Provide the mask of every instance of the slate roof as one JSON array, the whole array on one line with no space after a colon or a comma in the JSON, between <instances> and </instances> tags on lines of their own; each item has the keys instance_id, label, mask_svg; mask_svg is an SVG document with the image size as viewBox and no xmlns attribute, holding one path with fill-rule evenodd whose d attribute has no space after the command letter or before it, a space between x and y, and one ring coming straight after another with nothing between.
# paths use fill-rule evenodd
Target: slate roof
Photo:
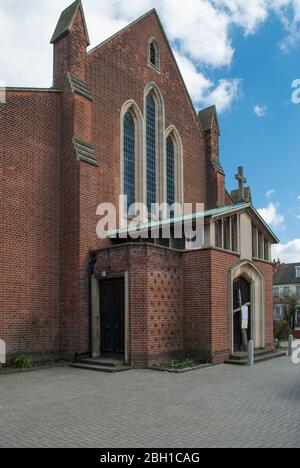
<instances>
[{"instance_id":1,"label":"slate roof","mask_svg":"<svg viewBox=\"0 0 300 468\"><path fill-rule=\"evenodd\" d=\"M207 108L200 111L199 110L198 116L199 120L204 131L207 131L212 129L214 119L216 119L218 124L217 114L217 110L215 105L212 106Z\"/></svg>"},{"instance_id":2,"label":"slate roof","mask_svg":"<svg viewBox=\"0 0 300 468\"><path fill-rule=\"evenodd\" d=\"M73 3L62 12L57 25L54 33L51 40L51 44L55 43L61 38L69 32L78 9L79 7L81 10L81 12L87 40L89 46L90 42L82 5L81 0L77 0Z\"/></svg>"},{"instance_id":3,"label":"slate roof","mask_svg":"<svg viewBox=\"0 0 300 468\"><path fill-rule=\"evenodd\" d=\"M300 267L300 263L294 263L290 264L282 264L278 266L278 270L277 271L274 275L274 285L280 285L285 284L283 285L294 284L299 284L300 286L300 278L296 278L295 267Z\"/></svg>"}]
</instances>

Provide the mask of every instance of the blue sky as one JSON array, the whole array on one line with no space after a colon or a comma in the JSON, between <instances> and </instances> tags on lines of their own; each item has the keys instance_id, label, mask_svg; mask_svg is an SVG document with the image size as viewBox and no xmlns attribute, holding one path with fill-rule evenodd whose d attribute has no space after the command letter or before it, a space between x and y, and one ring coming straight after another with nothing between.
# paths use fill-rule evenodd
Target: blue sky
<instances>
[{"instance_id":1,"label":"blue sky","mask_svg":"<svg viewBox=\"0 0 300 468\"><path fill-rule=\"evenodd\" d=\"M291 102L292 82L300 77L300 0L184 0L86 0L82 0L93 47L152 8L157 8L167 33L196 108L200 109L211 104L217 104L221 130L220 158L226 171L228 189L236 188L234 177L238 165L243 165L252 191L254 203L281 240L281 244L274 250L274 254L285 261L300 261L300 186L298 182L300 138L300 106ZM0 0L0 81L9 86L50 86L52 71L52 48L49 41L61 11L70 4L71 0L25 0Z\"/></svg>"},{"instance_id":2,"label":"blue sky","mask_svg":"<svg viewBox=\"0 0 300 468\"><path fill-rule=\"evenodd\" d=\"M258 34L247 38L237 33L235 41L235 58L227 74L242 77L240 95L229 110L220 114L221 138L221 158L228 176L233 174L237 163L244 166L248 181L251 186L255 207L265 208L272 203L276 208L277 219L273 221L273 228L283 244L299 237L300 219L300 202L298 198L300 189L299 179L300 133L300 106L291 102L291 84L296 78L300 78L300 45L286 52L281 51L278 45L284 32L279 22L269 21L260 30ZM265 115L259 118L254 112L255 105L266 108ZM233 179L229 176L226 182L230 189L234 184ZM225 74L218 70L214 72L217 77Z\"/></svg>"}]
</instances>

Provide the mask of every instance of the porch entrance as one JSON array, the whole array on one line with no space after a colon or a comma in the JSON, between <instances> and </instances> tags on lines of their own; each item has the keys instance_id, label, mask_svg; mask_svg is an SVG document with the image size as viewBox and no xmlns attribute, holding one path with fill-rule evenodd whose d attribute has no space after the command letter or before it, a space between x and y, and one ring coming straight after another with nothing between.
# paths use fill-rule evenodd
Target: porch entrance
<instances>
[{"instance_id":1,"label":"porch entrance","mask_svg":"<svg viewBox=\"0 0 300 468\"><path fill-rule=\"evenodd\" d=\"M248 305L248 328L245 330L248 341L252 339L252 335L251 304L251 283L247 281L244 277L240 277L234 281L233 286L233 308L234 312L233 321L234 351L235 352L246 351L243 336L242 321L242 306Z\"/></svg>"},{"instance_id":2,"label":"porch entrance","mask_svg":"<svg viewBox=\"0 0 300 468\"><path fill-rule=\"evenodd\" d=\"M101 344L101 355L125 355L125 304L124 295L125 291L124 284L124 278L117 278L115 279L106 279L100 281L100 322Z\"/></svg>"}]
</instances>

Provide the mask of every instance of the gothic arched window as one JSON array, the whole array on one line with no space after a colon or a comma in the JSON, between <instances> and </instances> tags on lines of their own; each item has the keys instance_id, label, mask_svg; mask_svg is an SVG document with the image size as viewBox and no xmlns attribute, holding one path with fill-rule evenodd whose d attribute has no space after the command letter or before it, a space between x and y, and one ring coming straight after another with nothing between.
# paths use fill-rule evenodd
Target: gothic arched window
<instances>
[{"instance_id":1,"label":"gothic arched window","mask_svg":"<svg viewBox=\"0 0 300 468\"><path fill-rule=\"evenodd\" d=\"M150 43L150 48L149 53L150 61L151 65L152 65L159 70L160 68L160 57L159 50L157 44L155 40L152 40Z\"/></svg>"},{"instance_id":2,"label":"gothic arched window","mask_svg":"<svg viewBox=\"0 0 300 468\"><path fill-rule=\"evenodd\" d=\"M146 101L146 144L147 166L146 172L147 186L147 203L148 211L151 212L151 204L156 203L156 107L155 102L153 96L149 94Z\"/></svg>"},{"instance_id":3,"label":"gothic arched window","mask_svg":"<svg viewBox=\"0 0 300 468\"><path fill-rule=\"evenodd\" d=\"M128 209L135 201L135 126L133 116L129 110L124 117L124 193L127 197L128 203Z\"/></svg>"},{"instance_id":4,"label":"gothic arched window","mask_svg":"<svg viewBox=\"0 0 300 468\"><path fill-rule=\"evenodd\" d=\"M170 135L167 139L167 203L170 207L171 206L175 203L175 151L173 138Z\"/></svg>"}]
</instances>

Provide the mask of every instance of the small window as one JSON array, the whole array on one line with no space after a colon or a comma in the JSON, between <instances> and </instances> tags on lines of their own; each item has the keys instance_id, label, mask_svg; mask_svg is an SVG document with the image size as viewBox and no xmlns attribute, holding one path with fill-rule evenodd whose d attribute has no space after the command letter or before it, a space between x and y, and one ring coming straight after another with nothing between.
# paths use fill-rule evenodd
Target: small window
<instances>
[{"instance_id":1,"label":"small window","mask_svg":"<svg viewBox=\"0 0 300 468\"><path fill-rule=\"evenodd\" d=\"M215 246L219 248L221 248L223 247L222 238L222 220L218 220L220 221L216 221L215 226Z\"/></svg>"},{"instance_id":2,"label":"small window","mask_svg":"<svg viewBox=\"0 0 300 468\"><path fill-rule=\"evenodd\" d=\"M233 252L237 252L238 250L238 226L237 215L236 215L232 217L231 222L232 224L231 231L232 241L231 239L232 245L232 250Z\"/></svg>"},{"instance_id":3,"label":"small window","mask_svg":"<svg viewBox=\"0 0 300 468\"><path fill-rule=\"evenodd\" d=\"M296 326L297 328L300 327L300 309L297 309L296 318Z\"/></svg>"},{"instance_id":4,"label":"small window","mask_svg":"<svg viewBox=\"0 0 300 468\"><path fill-rule=\"evenodd\" d=\"M259 259L263 259L264 258L263 255L264 240L263 235L261 232L258 232L258 257Z\"/></svg>"},{"instance_id":5,"label":"small window","mask_svg":"<svg viewBox=\"0 0 300 468\"><path fill-rule=\"evenodd\" d=\"M297 267L296 268L296 278L300 278L300 266L299 266Z\"/></svg>"},{"instance_id":6,"label":"small window","mask_svg":"<svg viewBox=\"0 0 300 468\"><path fill-rule=\"evenodd\" d=\"M150 62L155 68L159 70L160 68L160 61L159 50L156 41L155 42L154 40L150 42L150 50L149 52Z\"/></svg>"},{"instance_id":7,"label":"small window","mask_svg":"<svg viewBox=\"0 0 300 468\"><path fill-rule=\"evenodd\" d=\"M275 287L273 290L274 299L275 298L279 298L280 294L280 292L279 287Z\"/></svg>"},{"instance_id":8,"label":"small window","mask_svg":"<svg viewBox=\"0 0 300 468\"><path fill-rule=\"evenodd\" d=\"M284 317L283 309L281 305L276 305L274 312L274 320L279 321L283 319Z\"/></svg>"},{"instance_id":9,"label":"small window","mask_svg":"<svg viewBox=\"0 0 300 468\"><path fill-rule=\"evenodd\" d=\"M264 260L268 261L270 260L269 253L269 243L266 238L265 240L264 238Z\"/></svg>"},{"instance_id":10,"label":"small window","mask_svg":"<svg viewBox=\"0 0 300 468\"><path fill-rule=\"evenodd\" d=\"M288 287L284 287L284 295L286 298L290 297L290 288Z\"/></svg>"},{"instance_id":11,"label":"small window","mask_svg":"<svg viewBox=\"0 0 300 468\"><path fill-rule=\"evenodd\" d=\"M258 256L258 231L255 225L252 225L252 244L253 258L257 258Z\"/></svg>"},{"instance_id":12,"label":"small window","mask_svg":"<svg viewBox=\"0 0 300 468\"><path fill-rule=\"evenodd\" d=\"M300 286L297 286L296 289L296 294L299 299L300 297Z\"/></svg>"},{"instance_id":13,"label":"small window","mask_svg":"<svg viewBox=\"0 0 300 468\"><path fill-rule=\"evenodd\" d=\"M230 218L224 218L223 223L223 230L224 248L226 250L230 250Z\"/></svg>"}]
</instances>

